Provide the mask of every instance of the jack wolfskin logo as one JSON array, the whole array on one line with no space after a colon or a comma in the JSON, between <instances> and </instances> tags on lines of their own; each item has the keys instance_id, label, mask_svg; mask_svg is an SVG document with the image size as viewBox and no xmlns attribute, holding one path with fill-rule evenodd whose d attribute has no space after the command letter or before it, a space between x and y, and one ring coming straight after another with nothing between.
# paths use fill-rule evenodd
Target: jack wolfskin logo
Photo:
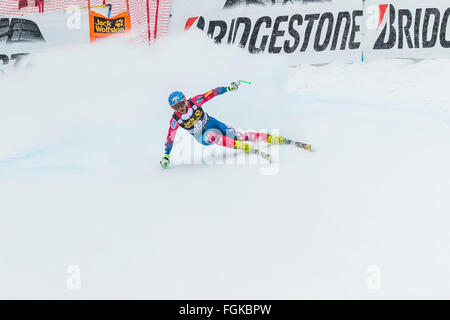
<instances>
[{"instance_id":1,"label":"jack wolfskin logo","mask_svg":"<svg viewBox=\"0 0 450 320\"><path fill-rule=\"evenodd\" d=\"M444 11L437 8L430 8L402 9L397 9L391 4L383 4L379 6L379 20L377 30L379 30L385 20L384 27L381 32L374 45L373 49L392 49L397 45L398 49L403 49L406 41L407 48L431 48L436 46L439 40L440 45L444 48L450 48L450 31L447 35L447 30L449 27L450 7Z\"/></svg>"},{"instance_id":2,"label":"jack wolfskin logo","mask_svg":"<svg viewBox=\"0 0 450 320\"><path fill-rule=\"evenodd\" d=\"M10 18L0 18L0 43L5 43L7 44L19 42L32 42L45 41L45 40L37 24L31 20L16 18L8 19Z\"/></svg>"}]
</instances>

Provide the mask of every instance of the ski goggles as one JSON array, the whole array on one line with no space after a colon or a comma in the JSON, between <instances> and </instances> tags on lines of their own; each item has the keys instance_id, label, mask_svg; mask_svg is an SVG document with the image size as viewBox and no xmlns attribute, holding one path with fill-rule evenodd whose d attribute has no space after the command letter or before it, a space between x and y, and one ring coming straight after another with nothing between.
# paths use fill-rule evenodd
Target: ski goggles
<instances>
[{"instance_id":1,"label":"ski goggles","mask_svg":"<svg viewBox=\"0 0 450 320\"><path fill-rule=\"evenodd\" d=\"M187 102L186 100L182 100L178 102L171 106L171 108L175 110L176 111L180 110L178 109L182 107L187 107Z\"/></svg>"}]
</instances>

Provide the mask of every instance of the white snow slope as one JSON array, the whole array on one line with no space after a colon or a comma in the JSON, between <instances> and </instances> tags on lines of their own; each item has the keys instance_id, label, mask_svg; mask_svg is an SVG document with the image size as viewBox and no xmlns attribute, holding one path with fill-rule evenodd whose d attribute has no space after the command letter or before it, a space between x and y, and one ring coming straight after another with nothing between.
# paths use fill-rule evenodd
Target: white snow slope
<instances>
[{"instance_id":1,"label":"white snow slope","mask_svg":"<svg viewBox=\"0 0 450 320\"><path fill-rule=\"evenodd\" d=\"M163 40L148 49L127 43L108 42L92 46L57 50L33 56L33 67L0 77L0 298L126 298L175 299L426 298L450 298L450 199L450 125L448 89L449 61L380 61L367 64L285 67L284 61L271 57L249 55L239 49L215 46L200 32ZM240 78L254 83L214 99L204 106L211 115L236 128L278 130L283 135L313 144L314 153L287 146L272 149L274 164L227 153L227 164L221 163L220 147L199 148L190 136L180 130L172 155L173 167L164 171L159 166L171 113L167 105L167 95L176 88L192 96ZM185 161L196 147L195 164Z\"/></svg>"}]
</instances>

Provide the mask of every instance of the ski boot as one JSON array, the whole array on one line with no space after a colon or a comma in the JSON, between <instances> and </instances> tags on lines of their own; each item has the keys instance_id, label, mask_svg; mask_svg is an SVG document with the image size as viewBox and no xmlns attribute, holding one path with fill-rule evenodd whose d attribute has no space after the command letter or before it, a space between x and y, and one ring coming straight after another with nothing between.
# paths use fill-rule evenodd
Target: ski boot
<instances>
[{"instance_id":1,"label":"ski boot","mask_svg":"<svg viewBox=\"0 0 450 320\"><path fill-rule=\"evenodd\" d=\"M285 138L281 136L273 136L269 134L268 133L267 142L267 143L271 144L278 145L286 144L286 138Z\"/></svg>"}]
</instances>

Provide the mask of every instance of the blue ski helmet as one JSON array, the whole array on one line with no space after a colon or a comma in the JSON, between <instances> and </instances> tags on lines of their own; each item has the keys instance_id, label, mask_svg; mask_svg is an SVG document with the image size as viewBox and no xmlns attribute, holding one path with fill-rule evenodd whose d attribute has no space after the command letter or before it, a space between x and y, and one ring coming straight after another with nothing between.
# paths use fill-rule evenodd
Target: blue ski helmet
<instances>
[{"instance_id":1,"label":"blue ski helmet","mask_svg":"<svg viewBox=\"0 0 450 320\"><path fill-rule=\"evenodd\" d=\"M169 105L172 106L181 101L185 99L186 98L184 94L183 93L179 91L174 91L176 92L171 93L168 100L169 101Z\"/></svg>"}]
</instances>

